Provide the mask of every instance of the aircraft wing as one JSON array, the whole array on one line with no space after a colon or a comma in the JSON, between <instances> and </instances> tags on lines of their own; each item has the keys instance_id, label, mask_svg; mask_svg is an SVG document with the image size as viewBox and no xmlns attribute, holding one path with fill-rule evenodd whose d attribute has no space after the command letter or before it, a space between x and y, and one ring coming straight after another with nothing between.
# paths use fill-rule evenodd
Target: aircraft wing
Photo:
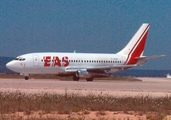
<instances>
[{"instance_id":1,"label":"aircraft wing","mask_svg":"<svg viewBox=\"0 0 171 120\"><path fill-rule=\"evenodd\" d=\"M135 65L118 65L114 66L103 66L89 67L78 67L80 68L76 67L68 67L64 70L67 72L76 72L78 70L85 70L93 72L99 71L103 71L103 73L106 69L108 71L112 69L117 69L121 70L127 68L137 66Z\"/></svg>"},{"instance_id":2,"label":"aircraft wing","mask_svg":"<svg viewBox=\"0 0 171 120\"><path fill-rule=\"evenodd\" d=\"M89 68L88 66L87 70L94 70L99 69L104 70L108 69L106 70L111 69L123 69L129 67L133 67L137 65L117 65L115 66L101 66L95 67L91 67Z\"/></svg>"}]
</instances>

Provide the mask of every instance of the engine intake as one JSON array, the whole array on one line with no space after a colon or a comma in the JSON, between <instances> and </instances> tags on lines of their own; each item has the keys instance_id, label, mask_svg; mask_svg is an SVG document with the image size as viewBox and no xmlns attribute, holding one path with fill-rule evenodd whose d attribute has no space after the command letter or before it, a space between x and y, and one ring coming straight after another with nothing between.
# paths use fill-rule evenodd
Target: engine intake
<instances>
[{"instance_id":1,"label":"engine intake","mask_svg":"<svg viewBox=\"0 0 171 120\"><path fill-rule=\"evenodd\" d=\"M92 77L91 76L91 74L86 70L78 70L76 74L77 77L88 78Z\"/></svg>"}]
</instances>

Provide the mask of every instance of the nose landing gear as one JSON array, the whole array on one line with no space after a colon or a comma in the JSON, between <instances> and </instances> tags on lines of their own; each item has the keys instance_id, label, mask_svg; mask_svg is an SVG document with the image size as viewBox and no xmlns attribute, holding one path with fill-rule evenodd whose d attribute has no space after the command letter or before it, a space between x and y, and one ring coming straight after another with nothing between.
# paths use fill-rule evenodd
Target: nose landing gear
<instances>
[{"instance_id":1,"label":"nose landing gear","mask_svg":"<svg viewBox=\"0 0 171 120\"><path fill-rule=\"evenodd\" d=\"M29 76L25 76L25 80L28 80L29 78Z\"/></svg>"},{"instance_id":2,"label":"nose landing gear","mask_svg":"<svg viewBox=\"0 0 171 120\"><path fill-rule=\"evenodd\" d=\"M21 73L20 74L20 75L25 77L25 80L28 80L29 78L29 74Z\"/></svg>"}]
</instances>

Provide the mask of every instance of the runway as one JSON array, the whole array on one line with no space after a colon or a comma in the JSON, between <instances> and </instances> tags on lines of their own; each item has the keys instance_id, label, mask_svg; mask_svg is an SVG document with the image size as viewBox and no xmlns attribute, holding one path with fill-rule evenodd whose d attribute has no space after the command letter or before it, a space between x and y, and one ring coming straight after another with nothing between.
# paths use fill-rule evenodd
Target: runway
<instances>
[{"instance_id":1,"label":"runway","mask_svg":"<svg viewBox=\"0 0 171 120\"><path fill-rule=\"evenodd\" d=\"M144 96L148 95L156 97L171 95L171 79L163 78L149 78L143 77L141 78L137 78L143 80L141 81L130 81L132 82L124 81L120 81L100 80L95 80L92 82L88 82L83 80L77 81L63 81L51 79L29 79L31 80L18 79L6 78L8 79L2 78L0 80L0 91L15 91L17 90L28 93L39 93L46 92L64 94L72 93L76 94L85 95L91 94L96 95L102 94L100 95L111 95L120 97L127 96Z\"/></svg>"}]
</instances>

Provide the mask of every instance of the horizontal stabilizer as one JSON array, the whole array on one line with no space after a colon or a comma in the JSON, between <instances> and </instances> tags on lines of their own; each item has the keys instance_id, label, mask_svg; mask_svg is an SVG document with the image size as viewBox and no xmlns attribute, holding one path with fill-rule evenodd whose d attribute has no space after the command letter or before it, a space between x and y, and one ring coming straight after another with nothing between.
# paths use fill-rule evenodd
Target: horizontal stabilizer
<instances>
[{"instance_id":1,"label":"horizontal stabilizer","mask_svg":"<svg viewBox=\"0 0 171 120\"><path fill-rule=\"evenodd\" d=\"M138 66L139 66L143 65L146 61L147 59L151 59L158 58L166 56L167 55L155 55L151 56L144 56L136 57L134 58L138 60L136 64Z\"/></svg>"},{"instance_id":2,"label":"horizontal stabilizer","mask_svg":"<svg viewBox=\"0 0 171 120\"><path fill-rule=\"evenodd\" d=\"M145 60L150 59L158 58L166 56L167 55L154 55L152 56L145 56L135 57L135 59L147 59Z\"/></svg>"}]
</instances>

